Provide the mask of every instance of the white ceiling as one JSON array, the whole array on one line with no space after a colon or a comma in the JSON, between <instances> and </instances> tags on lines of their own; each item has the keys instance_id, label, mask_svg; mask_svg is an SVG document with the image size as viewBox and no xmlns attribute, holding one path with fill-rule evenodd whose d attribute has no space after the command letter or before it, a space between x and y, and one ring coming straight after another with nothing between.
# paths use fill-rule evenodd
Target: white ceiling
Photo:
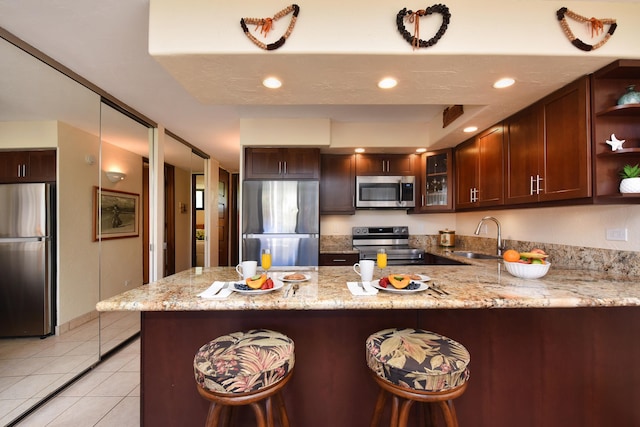
<instances>
[{"instance_id":1,"label":"white ceiling","mask_svg":"<svg viewBox=\"0 0 640 427\"><path fill-rule=\"evenodd\" d=\"M389 57L382 55L279 55L276 59L267 55L224 55L175 59L153 59L147 51L149 0L104 1L92 0L0 0L0 26L53 58L118 99L220 161L222 167L232 172L238 171L240 141L239 130L240 118L297 117L329 118L335 121L354 122L411 122L428 124L432 120L441 127L441 112L446 105L463 104L476 114L462 116L464 120L485 128L580 76L594 71L617 58L584 56L566 57L459 56L430 56L427 63L424 56L404 55ZM373 71L383 67L403 82L396 91L383 93L363 85ZM270 68L277 69L286 82L286 88L276 96L255 85L259 74ZM432 149L454 145L469 137L456 128L448 133L440 131L437 140L430 141ZM489 87L494 79L505 74L515 76L519 84L502 92ZM215 73L206 73L206 69L215 69Z\"/></svg>"}]
</instances>

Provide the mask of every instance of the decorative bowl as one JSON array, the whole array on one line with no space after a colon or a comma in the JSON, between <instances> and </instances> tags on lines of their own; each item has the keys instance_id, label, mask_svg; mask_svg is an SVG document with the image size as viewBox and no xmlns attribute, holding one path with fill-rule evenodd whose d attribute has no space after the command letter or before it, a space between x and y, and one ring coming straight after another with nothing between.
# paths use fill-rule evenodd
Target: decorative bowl
<instances>
[{"instance_id":1,"label":"decorative bowl","mask_svg":"<svg viewBox=\"0 0 640 427\"><path fill-rule=\"evenodd\" d=\"M542 277L546 275L551 265L550 263L540 264L528 264L517 262L513 262L503 261L507 271L512 275L516 277L527 279L536 279Z\"/></svg>"}]
</instances>

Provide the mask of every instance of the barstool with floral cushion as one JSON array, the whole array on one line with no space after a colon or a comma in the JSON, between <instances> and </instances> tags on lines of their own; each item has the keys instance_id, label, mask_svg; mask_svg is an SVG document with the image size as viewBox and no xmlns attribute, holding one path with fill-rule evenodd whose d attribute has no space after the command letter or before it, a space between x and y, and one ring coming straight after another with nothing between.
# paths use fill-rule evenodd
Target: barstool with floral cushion
<instances>
[{"instance_id":1,"label":"barstool with floral cushion","mask_svg":"<svg viewBox=\"0 0 640 427\"><path fill-rule=\"evenodd\" d=\"M211 402L205 426L212 427L216 426L222 421L228 421L230 414L230 407L251 405L258 427L270 427L274 425L274 413L276 409L279 414L280 424L284 427L289 427L289 422L285 406L280 392L291 377L295 362L294 343L290 338L279 332L263 329L236 332L216 338L200 348L196 354L193 362L195 378L200 395Z\"/></svg>"},{"instance_id":2,"label":"barstool with floral cushion","mask_svg":"<svg viewBox=\"0 0 640 427\"><path fill-rule=\"evenodd\" d=\"M373 377L380 389L373 416L371 426L378 426L388 394L392 394L391 426L403 427L407 425L410 410L414 402L419 402L436 405L440 408L447 427L458 427L453 400L463 394L466 388L469 375L468 365L470 361L470 355L466 348L456 341L436 333L419 329L401 329L391 328L371 334L366 341L366 352L367 364ZM430 420L434 426L437 419L436 413L429 410Z\"/></svg>"}]
</instances>

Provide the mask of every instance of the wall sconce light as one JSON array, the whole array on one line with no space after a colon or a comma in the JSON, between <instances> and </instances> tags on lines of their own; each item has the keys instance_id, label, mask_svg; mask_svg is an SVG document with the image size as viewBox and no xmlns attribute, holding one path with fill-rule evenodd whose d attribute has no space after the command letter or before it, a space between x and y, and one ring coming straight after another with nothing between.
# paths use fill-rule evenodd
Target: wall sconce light
<instances>
[{"instance_id":1,"label":"wall sconce light","mask_svg":"<svg viewBox=\"0 0 640 427\"><path fill-rule=\"evenodd\" d=\"M120 172L110 171L106 171L105 174L109 180L113 183L124 180L126 178L126 174Z\"/></svg>"}]
</instances>

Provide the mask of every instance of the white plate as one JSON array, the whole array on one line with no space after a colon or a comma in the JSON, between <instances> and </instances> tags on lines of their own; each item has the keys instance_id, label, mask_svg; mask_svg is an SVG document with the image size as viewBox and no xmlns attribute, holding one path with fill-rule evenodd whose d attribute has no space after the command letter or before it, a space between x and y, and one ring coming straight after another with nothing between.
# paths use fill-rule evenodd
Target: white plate
<instances>
[{"instance_id":1,"label":"white plate","mask_svg":"<svg viewBox=\"0 0 640 427\"><path fill-rule=\"evenodd\" d=\"M420 287L416 289L410 289L412 290L404 289L398 289L389 284L386 288L379 285L379 280L375 280L370 283L375 288L385 291L395 293L411 293L420 292L428 289L429 285L426 283L414 280L414 282L419 283Z\"/></svg>"},{"instance_id":2,"label":"white plate","mask_svg":"<svg viewBox=\"0 0 640 427\"><path fill-rule=\"evenodd\" d=\"M419 277L419 279L412 279L412 281L417 282L426 282L431 280L432 279L428 276L419 274L416 274L414 275Z\"/></svg>"},{"instance_id":3,"label":"white plate","mask_svg":"<svg viewBox=\"0 0 640 427\"><path fill-rule=\"evenodd\" d=\"M283 282L291 282L291 283L308 281L311 277L310 275L302 273L304 277L304 279L287 279L284 277L296 273L284 273L278 277L278 281L279 280Z\"/></svg>"},{"instance_id":4,"label":"white plate","mask_svg":"<svg viewBox=\"0 0 640 427\"><path fill-rule=\"evenodd\" d=\"M245 284L245 282L232 282L231 289L235 292L246 294L255 295L263 294L281 289L285 284L281 281L277 280L273 280L274 284L273 288L269 289L241 290L236 288L235 285L236 283L241 284Z\"/></svg>"}]
</instances>

